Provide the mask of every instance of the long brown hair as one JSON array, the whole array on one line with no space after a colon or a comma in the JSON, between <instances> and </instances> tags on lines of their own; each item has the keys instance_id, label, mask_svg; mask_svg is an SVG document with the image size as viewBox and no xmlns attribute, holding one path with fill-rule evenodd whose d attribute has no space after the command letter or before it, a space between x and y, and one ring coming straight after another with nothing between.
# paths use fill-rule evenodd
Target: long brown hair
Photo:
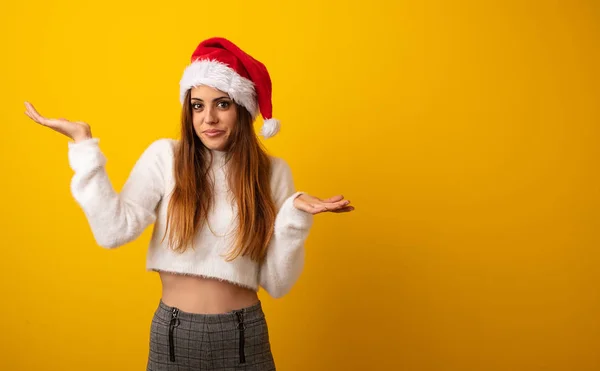
<instances>
[{"instance_id":1,"label":"long brown hair","mask_svg":"<svg viewBox=\"0 0 600 371\"><path fill-rule=\"evenodd\" d=\"M276 210L271 194L270 180L271 168L271 161L254 132L252 116L244 107L236 104L238 120L230 138L226 159L228 165L227 174L228 184L237 205L238 220L234 243L227 259L232 260L241 255L247 256L256 261L262 261L273 233ZM167 214L167 229L169 245L174 251L183 252L192 245L196 233L207 221L207 216L213 203L214 186L209 172L212 159L211 155L194 131L189 89L183 104L181 119L181 139L176 147L174 157L174 169L175 185L169 204Z\"/></svg>"}]
</instances>

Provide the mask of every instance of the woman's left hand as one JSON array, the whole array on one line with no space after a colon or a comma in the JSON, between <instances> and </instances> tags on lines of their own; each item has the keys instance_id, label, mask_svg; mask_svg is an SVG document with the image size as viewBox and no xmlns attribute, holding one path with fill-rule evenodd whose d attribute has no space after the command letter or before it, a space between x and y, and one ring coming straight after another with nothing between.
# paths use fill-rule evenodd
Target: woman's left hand
<instances>
[{"instance_id":1,"label":"woman's left hand","mask_svg":"<svg viewBox=\"0 0 600 371\"><path fill-rule=\"evenodd\" d=\"M314 215L323 212L332 212L336 213L349 212L354 210L354 206L349 206L350 202L349 200L345 200L342 195L335 196L324 200L306 194L302 194L294 199L294 206L298 209Z\"/></svg>"}]
</instances>

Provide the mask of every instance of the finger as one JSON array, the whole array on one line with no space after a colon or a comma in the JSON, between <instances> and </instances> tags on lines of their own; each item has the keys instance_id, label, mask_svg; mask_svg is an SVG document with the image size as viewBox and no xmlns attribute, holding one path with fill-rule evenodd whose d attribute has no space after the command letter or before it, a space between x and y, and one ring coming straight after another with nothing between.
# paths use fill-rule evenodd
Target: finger
<instances>
[{"instance_id":1,"label":"finger","mask_svg":"<svg viewBox=\"0 0 600 371\"><path fill-rule=\"evenodd\" d=\"M327 203L331 203L338 202L344 199L344 196L342 195L337 195L330 198L322 200L323 202Z\"/></svg>"},{"instance_id":2,"label":"finger","mask_svg":"<svg viewBox=\"0 0 600 371\"><path fill-rule=\"evenodd\" d=\"M31 119L38 124L45 126L47 126L47 123L45 118L40 117L29 111L26 111L25 114Z\"/></svg>"},{"instance_id":3,"label":"finger","mask_svg":"<svg viewBox=\"0 0 600 371\"><path fill-rule=\"evenodd\" d=\"M30 107L26 105L26 107L25 114L33 120L37 122L38 120L34 112Z\"/></svg>"},{"instance_id":4,"label":"finger","mask_svg":"<svg viewBox=\"0 0 600 371\"><path fill-rule=\"evenodd\" d=\"M26 112L29 117L37 123L41 125L49 128L58 132L62 134L70 137L68 126L70 123L65 120L50 119L40 118L34 117L32 113Z\"/></svg>"},{"instance_id":5,"label":"finger","mask_svg":"<svg viewBox=\"0 0 600 371\"><path fill-rule=\"evenodd\" d=\"M31 103L26 101L25 103L24 101L24 104L26 108L27 111L35 111L35 109Z\"/></svg>"},{"instance_id":6,"label":"finger","mask_svg":"<svg viewBox=\"0 0 600 371\"><path fill-rule=\"evenodd\" d=\"M26 109L26 114L34 121L43 125L46 125L46 118L40 115L30 103L26 103L27 111Z\"/></svg>"},{"instance_id":7,"label":"finger","mask_svg":"<svg viewBox=\"0 0 600 371\"><path fill-rule=\"evenodd\" d=\"M44 117L38 113L34 106L31 103L27 102L25 104L27 108L26 113L28 116L38 123L52 128L59 128L63 129L71 123L64 118L56 119L51 119Z\"/></svg>"},{"instance_id":8,"label":"finger","mask_svg":"<svg viewBox=\"0 0 600 371\"><path fill-rule=\"evenodd\" d=\"M32 104L28 102L25 102L26 110L32 117L41 117L41 115L40 115Z\"/></svg>"},{"instance_id":9,"label":"finger","mask_svg":"<svg viewBox=\"0 0 600 371\"><path fill-rule=\"evenodd\" d=\"M43 125L53 129L57 129L63 127L64 127L65 123L60 120L56 119L50 119L42 117L40 117L35 121Z\"/></svg>"},{"instance_id":10,"label":"finger","mask_svg":"<svg viewBox=\"0 0 600 371\"><path fill-rule=\"evenodd\" d=\"M343 213L350 212L355 210L355 207L351 206L349 206L337 210L333 210L330 212L337 213Z\"/></svg>"},{"instance_id":11,"label":"finger","mask_svg":"<svg viewBox=\"0 0 600 371\"><path fill-rule=\"evenodd\" d=\"M334 210L342 208L347 206L351 203L350 202L349 200L341 200L341 201L330 203L324 203L323 205L327 207L327 209L332 210Z\"/></svg>"},{"instance_id":12,"label":"finger","mask_svg":"<svg viewBox=\"0 0 600 371\"><path fill-rule=\"evenodd\" d=\"M26 114L31 120L32 118L32 120L37 122L37 121L33 116L27 109L25 112L25 116Z\"/></svg>"}]
</instances>

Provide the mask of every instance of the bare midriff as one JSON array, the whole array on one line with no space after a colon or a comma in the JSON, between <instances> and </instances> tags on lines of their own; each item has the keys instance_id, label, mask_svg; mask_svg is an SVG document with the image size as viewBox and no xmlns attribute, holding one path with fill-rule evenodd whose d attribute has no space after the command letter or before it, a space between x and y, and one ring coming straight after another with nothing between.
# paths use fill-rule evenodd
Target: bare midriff
<instances>
[{"instance_id":1,"label":"bare midriff","mask_svg":"<svg viewBox=\"0 0 600 371\"><path fill-rule=\"evenodd\" d=\"M185 312L204 314L214 314L225 313L251 306L255 304L259 301L257 293L253 290L225 281L198 276L184 275L160 271L159 274L162 285L162 301L169 306L176 307Z\"/></svg>"}]
</instances>

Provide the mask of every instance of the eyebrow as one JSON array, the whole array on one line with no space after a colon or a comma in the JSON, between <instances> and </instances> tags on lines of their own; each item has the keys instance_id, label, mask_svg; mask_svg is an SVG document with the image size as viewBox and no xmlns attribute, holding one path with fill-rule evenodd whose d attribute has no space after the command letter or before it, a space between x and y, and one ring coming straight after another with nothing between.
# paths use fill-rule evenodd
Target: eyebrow
<instances>
[{"instance_id":1,"label":"eyebrow","mask_svg":"<svg viewBox=\"0 0 600 371\"><path fill-rule=\"evenodd\" d=\"M231 99L227 96L223 96L215 98L212 101L214 102L219 100L226 99ZM203 101L202 99L194 97L192 97L191 100Z\"/></svg>"}]
</instances>

